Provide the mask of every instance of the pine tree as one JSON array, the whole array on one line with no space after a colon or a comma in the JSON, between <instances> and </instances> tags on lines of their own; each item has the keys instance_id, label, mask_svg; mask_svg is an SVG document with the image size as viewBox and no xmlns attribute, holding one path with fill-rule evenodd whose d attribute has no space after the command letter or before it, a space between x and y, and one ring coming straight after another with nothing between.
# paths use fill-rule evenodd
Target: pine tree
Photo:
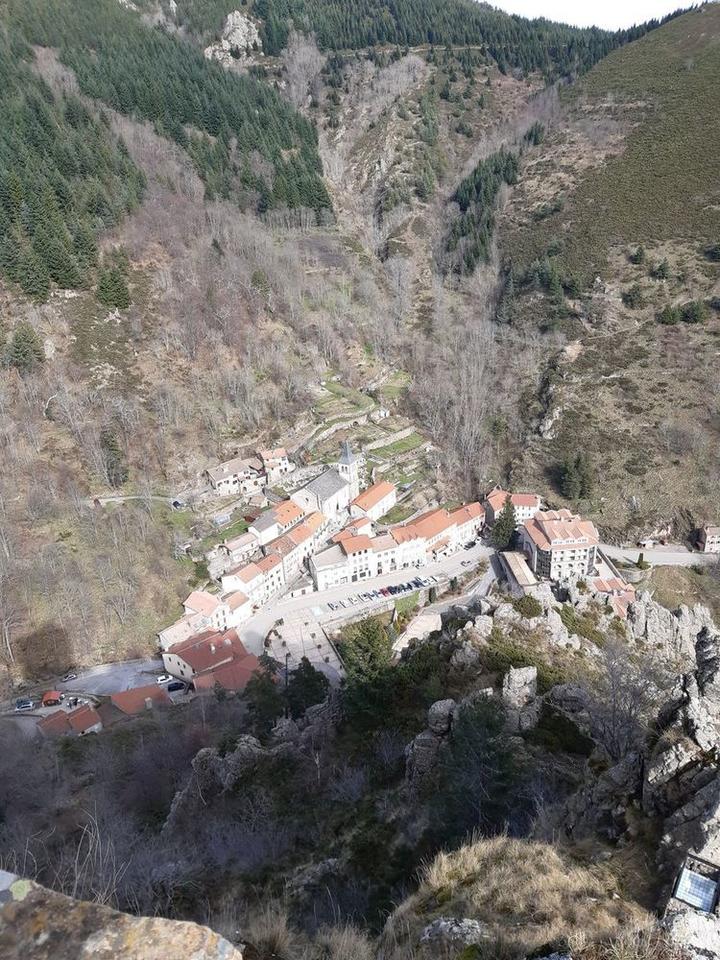
<instances>
[{"instance_id":1,"label":"pine tree","mask_svg":"<svg viewBox=\"0 0 720 960\"><path fill-rule=\"evenodd\" d=\"M277 678L280 667L279 663L267 655L262 655L260 659L261 669L255 672L250 678L245 688L243 696L251 713L253 729L257 735L263 737L269 734L275 722L284 712L283 696Z\"/></svg>"},{"instance_id":2,"label":"pine tree","mask_svg":"<svg viewBox=\"0 0 720 960\"><path fill-rule=\"evenodd\" d=\"M122 309L129 307L131 301L127 284L124 276L118 267L113 267L101 270L97 290L97 299L105 305Z\"/></svg>"},{"instance_id":3,"label":"pine tree","mask_svg":"<svg viewBox=\"0 0 720 960\"><path fill-rule=\"evenodd\" d=\"M560 468L560 491L568 500L576 500L589 497L592 493L594 479L592 465L588 456L583 450L573 454L567 454Z\"/></svg>"},{"instance_id":4,"label":"pine tree","mask_svg":"<svg viewBox=\"0 0 720 960\"><path fill-rule=\"evenodd\" d=\"M100 435L100 441L107 482L114 488L120 487L127 481L129 474L126 459L115 434L111 429L103 429Z\"/></svg>"},{"instance_id":5,"label":"pine tree","mask_svg":"<svg viewBox=\"0 0 720 960\"><path fill-rule=\"evenodd\" d=\"M17 268L17 280L24 292L34 300L41 302L47 299L50 289L50 275L45 264L29 246L20 256Z\"/></svg>"},{"instance_id":6,"label":"pine tree","mask_svg":"<svg viewBox=\"0 0 720 960\"><path fill-rule=\"evenodd\" d=\"M38 335L29 323L21 323L14 332L9 344L7 352L7 363L17 369L22 373L30 372L38 364L43 362L45 358L43 347Z\"/></svg>"},{"instance_id":7,"label":"pine tree","mask_svg":"<svg viewBox=\"0 0 720 960\"><path fill-rule=\"evenodd\" d=\"M328 678L321 672L313 667L307 658L303 656L298 667L292 674L288 684L287 693L287 700L291 716L295 718L302 716L309 707L322 701L326 698L329 685Z\"/></svg>"},{"instance_id":8,"label":"pine tree","mask_svg":"<svg viewBox=\"0 0 720 960\"><path fill-rule=\"evenodd\" d=\"M495 547L499 550L506 550L511 544L514 537L517 524L516 514L510 497L508 494L501 512L494 524L492 531L492 541Z\"/></svg>"}]
</instances>

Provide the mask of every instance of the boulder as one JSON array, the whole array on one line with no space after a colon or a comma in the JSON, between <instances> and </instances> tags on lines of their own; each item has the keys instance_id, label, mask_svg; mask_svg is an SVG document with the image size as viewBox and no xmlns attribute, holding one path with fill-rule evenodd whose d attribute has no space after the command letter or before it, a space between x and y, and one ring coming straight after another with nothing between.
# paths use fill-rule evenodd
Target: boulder
<instances>
[{"instance_id":1,"label":"boulder","mask_svg":"<svg viewBox=\"0 0 720 960\"><path fill-rule=\"evenodd\" d=\"M428 711L428 726L430 731L434 734L441 736L449 733L451 727L453 715L456 707L455 701L451 699L446 699L432 704Z\"/></svg>"},{"instance_id":2,"label":"boulder","mask_svg":"<svg viewBox=\"0 0 720 960\"><path fill-rule=\"evenodd\" d=\"M183 957L207 960L242 960L242 952L210 929L193 923L146 917L129 916L99 904L75 900L0 870L0 956L5 960L140 960L178 960Z\"/></svg>"},{"instance_id":3,"label":"boulder","mask_svg":"<svg viewBox=\"0 0 720 960\"><path fill-rule=\"evenodd\" d=\"M716 916L700 912L678 900L672 899L665 913L662 924L669 937L682 948L695 960L716 960L720 955L720 920Z\"/></svg>"},{"instance_id":4,"label":"boulder","mask_svg":"<svg viewBox=\"0 0 720 960\"><path fill-rule=\"evenodd\" d=\"M418 734L408 745L405 750L406 771L405 775L406 783L411 787L416 787L434 773L437 763L440 750L444 739L428 729Z\"/></svg>"},{"instance_id":5,"label":"boulder","mask_svg":"<svg viewBox=\"0 0 720 960\"><path fill-rule=\"evenodd\" d=\"M480 944L487 936L487 926L474 919L464 919L441 917L432 922L424 929L420 941L422 943L442 944L462 947Z\"/></svg>"}]
</instances>

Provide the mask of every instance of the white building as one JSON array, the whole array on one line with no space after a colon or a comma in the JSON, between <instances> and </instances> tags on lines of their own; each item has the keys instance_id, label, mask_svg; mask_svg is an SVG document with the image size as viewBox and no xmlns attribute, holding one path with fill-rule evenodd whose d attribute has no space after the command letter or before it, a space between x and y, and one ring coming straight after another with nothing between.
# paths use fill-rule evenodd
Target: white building
<instances>
[{"instance_id":1,"label":"white building","mask_svg":"<svg viewBox=\"0 0 720 960\"><path fill-rule=\"evenodd\" d=\"M282 447L270 450L262 450L257 453L262 462L267 478L267 484L272 485L281 482L284 477L293 472L296 468L295 464L290 461L287 455L286 449Z\"/></svg>"},{"instance_id":2,"label":"white building","mask_svg":"<svg viewBox=\"0 0 720 960\"><path fill-rule=\"evenodd\" d=\"M307 511L293 500L285 500L264 512L249 526L248 533L256 537L259 545L264 546L288 531L299 522Z\"/></svg>"},{"instance_id":3,"label":"white building","mask_svg":"<svg viewBox=\"0 0 720 960\"><path fill-rule=\"evenodd\" d=\"M318 590L324 590L337 585L370 579L398 570L425 566L429 561L456 549L464 542L478 534L484 519L484 512L480 504L474 502L451 513L441 508L429 512L411 523L394 527L380 536L353 531L351 524L334 538L335 544L313 557L310 563L311 571Z\"/></svg>"},{"instance_id":4,"label":"white building","mask_svg":"<svg viewBox=\"0 0 720 960\"><path fill-rule=\"evenodd\" d=\"M285 583L289 584L301 571L305 562L315 551L328 524L327 520L321 513L315 512L308 516L299 524L287 533L268 544L266 550L268 556L276 556L280 558L282 564Z\"/></svg>"},{"instance_id":5,"label":"white building","mask_svg":"<svg viewBox=\"0 0 720 960\"><path fill-rule=\"evenodd\" d=\"M211 485L219 496L238 495L249 495L259 492L266 483L266 476L262 461L258 458L242 458L238 457L207 470L206 475Z\"/></svg>"},{"instance_id":6,"label":"white building","mask_svg":"<svg viewBox=\"0 0 720 960\"><path fill-rule=\"evenodd\" d=\"M373 521L377 521L389 511L397 503L397 493L395 485L386 481L380 481L365 490L352 500L350 504L350 516L355 517L367 516Z\"/></svg>"},{"instance_id":7,"label":"white building","mask_svg":"<svg viewBox=\"0 0 720 960\"><path fill-rule=\"evenodd\" d=\"M591 574L595 568L596 550L599 540L598 532L593 523L585 520L566 509L556 511L537 512L532 519L526 521L521 529L521 544L531 568L538 577L554 580Z\"/></svg>"},{"instance_id":8,"label":"white building","mask_svg":"<svg viewBox=\"0 0 720 960\"><path fill-rule=\"evenodd\" d=\"M285 585L285 580L282 562L280 557L276 555L270 555L252 563L234 569L223 575L221 579L223 591L230 593L241 591L247 596L253 606L261 606L282 590Z\"/></svg>"},{"instance_id":9,"label":"white building","mask_svg":"<svg viewBox=\"0 0 720 960\"><path fill-rule=\"evenodd\" d=\"M706 525L701 529L699 541L699 548L706 553L720 553L720 527L716 526Z\"/></svg>"},{"instance_id":10,"label":"white building","mask_svg":"<svg viewBox=\"0 0 720 960\"><path fill-rule=\"evenodd\" d=\"M329 519L335 519L340 514L348 509L351 499L351 488L348 483L338 472L335 468L329 468L301 489L292 493L290 498L306 513L319 512Z\"/></svg>"},{"instance_id":11,"label":"white building","mask_svg":"<svg viewBox=\"0 0 720 960\"><path fill-rule=\"evenodd\" d=\"M184 642L200 632L208 630L223 630L234 629L249 619L252 614L252 605L247 595L239 589L222 595L212 594L204 590L193 591L183 603L184 615L175 623L161 631L158 635L160 649L164 651L177 644Z\"/></svg>"},{"instance_id":12,"label":"white building","mask_svg":"<svg viewBox=\"0 0 720 960\"><path fill-rule=\"evenodd\" d=\"M515 512L516 522L518 526L531 519L536 513L542 509L542 498L535 494L512 493L496 486L487 496L485 502L486 520L487 526L493 526L509 497Z\"/></svg>"}]
</instances>

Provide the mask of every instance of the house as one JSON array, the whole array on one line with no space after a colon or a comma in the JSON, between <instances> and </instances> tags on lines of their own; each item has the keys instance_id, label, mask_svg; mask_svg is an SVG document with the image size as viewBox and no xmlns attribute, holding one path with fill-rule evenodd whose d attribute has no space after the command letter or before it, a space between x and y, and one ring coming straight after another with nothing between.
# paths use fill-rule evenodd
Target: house
<instances>
[{"instance_id":1,"label":"house","mask_svg":"<svg viewBox=\"0 0 720 960\"><path fill-rule=\"evenodd\" d=\"M250 525L248 532L257 538L258 546L263 546L285 533L301 520L307 510L292 500L285 500L264 512Z\"/></svg>"},{"instance_id":2,"label":"house","mask_svg":"<svg viewBox=\"0 0 720 960\"><path fill-rule=\"evenodd\" d=\"M196 690L213 689L217 684L229 691L243 690L251 675L259 667L259 660L253 655L249 654L240 640L235 630L221 632L207 632L176 646L162 655L165 670L174 677L193 684Z\"/></svg>"},{"instance_id":3,"label":"house","mask_svg":"<svg viewBox=\"0 0 720 960\"><path fill-rule=\"evenodd\" d=\"M159 706L168 706L172 704L172 700L164 688L155 683L112 694L110 698L112 704L122 713L128 715L136 715Z\"/></svg>"},{"instance_id":4,"label":"house","mask_svg":"<svg viewBox=\"0 0 720 960\"><path fill-rule=\"evenodd\" d=\"M162 630L158 634L159 649L163 650L167 649L173 645L182 641L208 627L209 623L206 617L201 614L190 614L182 617L177 621Z\"/></svg>"},{"instance_id":5,"label":"house","mask_svg":"<svg viewBox=\"0 0 720 960\"><path fill-rule=\"evenodd\" d=\"M389 409L381 406L374 411L370 414L370 420L374 423L379 423L384 420L390 418L390 413Z\"/></svg>"},{"instance_id":6,"label":"house","mask_svg":"<svg viewBox=\"0 0 720 960\"><path fill-rule=\"evenodd\" d=\"M590 574L595 567L596 551L599 541L599 534L593 523L573 514L567 508L557 511L539 511L521 527L521 546L527 557L529 565L536 575L546 579L556 580Z\"/></svg>"},{"instance_id":7,"label":"house","mask_svg":"<svg viewBox=\"0 0 720 960\"><path fill-rule=\"evenodd\" d=\"M267 484L272 485L278 483L287 475L295 470L295 464L290 461L287 455L285 448L281 447L275 449L258 451L258 455L262 463L267 479Z\"/></svg>"},{"instance_id":8,"label":"house","mask_svg":"<svg viewBox=\"0 0 720 960\"><path fill-rule=\"evenodd\" d=\"M205 471L206 475L212 487L220 497L234 494L249 495L259 492L266 483L266 476L262 461L258 458L242 458L238 457Z\"/></svg>"},{"instance_id":9,"label":"house","mask_svg":"<svg viewBox=\"0 0 720 960\"><path fill-rule=\"evenodd\" d=\"M720 526L705 525L700 531L699 542L699 549L706 553L720 553Z\"/></svg>"},{"instance_id":10,"label":"house","mask_svg":"<svg viewBox=\"0 0 720 960\"><path fill-rule=\"evenodd\" d=\"M235 564L239 564L248 560L258 551L260 544L256 535L249 531L239 536L227 540L218 546L218 551L228 563Z\"/></svg>"},{"instance_id":11,"label":"house","mask_svg":"<svg viewBox=\"0 0 720 960\"><path fill-rule=\"evenodd\" d=\"M451 512L440 508L427 512L410 523L393 527L383 534L375 536L371 528L367 531L358 531L357 524L361 521L353 521L333 537L334 544L313 557L310 562L311 572L318 591L337 585L371 579L397 570L424 566L430 560L454 551L465 541L477 535L484 521L484 511L480 503L472 503Z\"/></svg>"},{"instance_id":12,"label":"house","mask_svg":"<svg viewBox=\"0 0 720 960\"><path fill-rule=\"evenodd\" d=\"M233 693L242 692L250 679L260 666L260 659L248 653L244 658L240 658L196 676L193 680L193 686L197 692L213 691L217 687Z\"/></svg>"},{"instance_id":13,"label":"house","mask_svg":"<svg viewBox=\"0 0 720 960\"><path fill-rule=\"evenodd\" d=\"M315 512L309 515L299 524L287 533L267 545L266 550L268 556L278 556L282 562L284 582L288 584L301 572L304 563L315 551L328 522L322 514Z\"/></svg>"},{"instance_id":14,"label":"house","mask_svg":"<svg viewBox=\"0 0 720 960\"><path fill-rule=\"evenodd\" d=\"M511 493L497 486L485 498L485 520L488 526L493 526L509 497L514 508L517 525L521 525L532 518L542 507L542 498L537 494Z\"/></svg>"},{"instance_id":15,"label":"house","mask_svg":"<svg viewBox=\"0 0 720 960\"><path fill-rule=\"evenodd\" d=\"M627 617L627 612L630 605L636 598L636 592L634 586L617 577L613 577L606 579L597 577L590 581L596 592L604 596L616 616L624 621Z\"/></svg>"},{"instance_id":16,"label":"house","mask_svg":"<svg viewBox=\"0 0 720 960\"><path fill-rule=\"evenodd\" d=\"M377 521L389 511L397 503L397 493L395 485L387 481L381 481L372 485L352 500L350 504L350 516L355 517L367 517L373 521Z\"/></svg>"},{"instance_id":17,"label":"house","mask_svg":"<svg viewBox=\"0 0 720 960\"><path fill-rule=\"evenodd\" d=\"M252 605L259 606L265 603L285 586L285 578L281 558L276 555L269 555L255 562L235 568L222 576L221 580L223 591L229 593L240 591L248 598Z\"/></svg>"},{"instance_id":18,"label":"house","mask_svg":"<svg viewBox=\"0 0 720 960\"><path fill-rule=\"evenodd\" d=\"M89 733L97 733L101 731L103 726L101 718L94 707L86 704L67 712L61 709L46 716L38 721L37 728L45 736L83 736Z\"/></svg>"}]
</instances>

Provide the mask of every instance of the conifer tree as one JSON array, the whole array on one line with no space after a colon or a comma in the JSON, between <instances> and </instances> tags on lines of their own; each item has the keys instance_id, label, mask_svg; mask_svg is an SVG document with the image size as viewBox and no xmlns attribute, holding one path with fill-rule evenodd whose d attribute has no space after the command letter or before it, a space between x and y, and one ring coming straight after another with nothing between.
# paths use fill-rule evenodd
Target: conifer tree
<instances>
[{"instance_id":1,"label":"conifer tree","mask_svg":"<svg viewBox=\"0 0 720 960\"><path fill-rule=\"evenodd\" d=\"M24 293L36 301L41 302L47 299L50 289L50 276L46 265L37 255L31 247L27 247L20 255L16 273L17 279Z\"/></svg>"},{"instance_id":2,"label":"conifer tree","mask_svg":"<svg viewBox=\"0 0 720 960\"><path fill-rule=\"evenodd\" d=\"M495 547L499 550L506 550L511 544L514 537L517 525L517 521L514 507L509 494L506 499L503 507L492 529L492 541Z\"/></svg>"},{"instance_id":3,"label":"conifer tree","mask_svg":"<svg viewBox=\"0 0 720 960\"><path fill-rule=\"evenodd\" d=\"M309 707L323 701L327 695L329 684L328 678L313 666L307 658L303 656L298 667L291 675L287 689L287 700L291 716L295 718L302 716Z\"/></svg>"},{"instance_id":4,"label":"conifer tree","mask_svg":"<svg viewBox=\"0 0 720 960\"><path fill-rule=\"evenodd\" d=\"M120 487L127 481L129 474L126 460L115 433L110 429L105 428L100 435L100 441L107 482L114 488Z\"/></svg>"},{"instance_id":5,"label":"conifer tree","mask_svg":"<svg viewBox=\"0 0 720 960\"><path fill-rule=\"evenodd\" d=\"M21 323L14 332L9 344L7 352L7 361L9 365L14 367L22 373L29 372L45 359L43 347L39 338L33 327L27 323Z\"/></svg>"}]
</instances>

